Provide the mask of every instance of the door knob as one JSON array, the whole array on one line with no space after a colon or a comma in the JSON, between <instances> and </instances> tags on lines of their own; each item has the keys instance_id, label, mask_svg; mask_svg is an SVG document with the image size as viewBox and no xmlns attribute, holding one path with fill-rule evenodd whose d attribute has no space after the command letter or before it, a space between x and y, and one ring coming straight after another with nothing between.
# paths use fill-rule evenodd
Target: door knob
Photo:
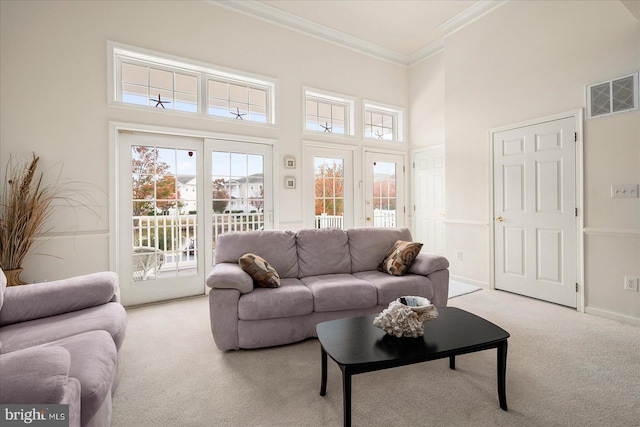
<instances>
[{"instance_id":1,"label":"door knob","mask_svg":"<svg viewBox=\"0 0 640 427\"><path fill-rule=\"evenodd\" d=\"M503 222L503 218L500 216L496 218L496 221L499 222Z\"/></svg>"},{"instance_id":2,"label":"door knob","mask_svg":"<svg viewBox=\"0 0 640 427\"><path fill-rule=\"evenodd\" d=\"M371 221L371 218L369 217L366 218L367 221Z\"/></svg>"}]
</instances>

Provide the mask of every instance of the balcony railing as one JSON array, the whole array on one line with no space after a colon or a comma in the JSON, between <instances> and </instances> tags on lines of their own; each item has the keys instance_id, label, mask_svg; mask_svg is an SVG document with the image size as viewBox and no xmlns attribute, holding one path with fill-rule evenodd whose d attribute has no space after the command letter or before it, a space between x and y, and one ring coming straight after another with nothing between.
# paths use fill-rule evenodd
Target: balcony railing
<instances>
[{"instance_id":1,"label":"balcony railing","mask_svg":"<svg viewBox=\"0 0 640 427\"><path fill-rule=\"evenodd\" d=\"M197 263L197 216L193 214L187 215L151 216L133 216L133 235L134 247L133 272L135 281L149 280L155 278L191 274L196 271ZM229 232L238 232L260 230L264 229L264 213L230 213L228 214L213 214L211 220L213 232L213 250L219 234ZM373 227L396 227L396 211L374 209ZM315 228L344 228L344 217L322 214L315 216Z\"/></svg>"},{"instance_id":2,"label":"balcony railing","mask_svg":"<svg viewBox=\"0 0 640 427\"><path fill-rule=\"evenodd\" d=\"M160 277L170 277L176 275L193 274L197 266L197 216L193 214L187 215L153 216L133 216L133 234L134 250L133 269L134 281L148 280ZM213 244L214 251L216 241L219 235L226 232L249 231L264 229L264 213L231 213L229 214L212 214Z\"/></svg>"}]
</instances>

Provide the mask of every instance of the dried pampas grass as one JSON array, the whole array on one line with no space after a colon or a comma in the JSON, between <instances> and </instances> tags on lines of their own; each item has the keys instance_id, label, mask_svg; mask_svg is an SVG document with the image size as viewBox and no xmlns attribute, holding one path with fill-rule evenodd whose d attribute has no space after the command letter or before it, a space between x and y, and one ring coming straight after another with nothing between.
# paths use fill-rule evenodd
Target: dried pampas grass
<instances>
[{"instance_id":1,"label":"dried pampas grass","mask_svg":"<svg viewBox=\"0 0 640 427\"><path fill-rule=\"evenodd\" d=\"M38 237L52 230L45 225L52 214L55 202L59 200L67 204L74 205L77 200L64 194L66 184L61 182L60 176L50 184L43 183L43 174L37 172L39 157L34 154L31 160L19 161L11 157L6 167L4 185L0 202L0 266L4 271L20 269L27 255ZM84 202L79 204L87 206Z\"/></svg>"}]
</instances>

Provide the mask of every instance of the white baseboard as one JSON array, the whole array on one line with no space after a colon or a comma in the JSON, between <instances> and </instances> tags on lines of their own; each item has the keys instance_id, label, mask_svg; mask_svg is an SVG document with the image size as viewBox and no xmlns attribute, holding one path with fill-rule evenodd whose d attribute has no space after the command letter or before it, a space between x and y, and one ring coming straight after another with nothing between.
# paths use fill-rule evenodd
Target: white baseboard
<instances>
[{"instance_id":1,"label":"white baseboard","mask_svg":"<svg viewBox=\"0 0 640 427\"><path fill-rule=\"evenodd\" d=\"M627 324L630 324L636 326L640 326L640 318L637 318L597 308L586 306L585 309L585 313L600 317L601 317Z\"/></svg>"},{"instance_id":2,"label":"white baseboard","mask_svg":"<svg viewBox=\"0 0 640 427\"><path fill-rule=\"evenodd\" d=\"M489 284L487 283L464 277L455 275L450 275L450 280L452 280L463 283L471 285L478 286L485 289L489 289Z\"/></svg>"}]
</instances>

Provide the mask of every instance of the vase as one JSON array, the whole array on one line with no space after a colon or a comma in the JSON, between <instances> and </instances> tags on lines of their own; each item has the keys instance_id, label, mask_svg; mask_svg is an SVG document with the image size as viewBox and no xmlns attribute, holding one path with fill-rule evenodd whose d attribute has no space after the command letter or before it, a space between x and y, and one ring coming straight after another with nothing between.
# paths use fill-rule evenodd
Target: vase
<instances>
[{"instance_id":1,"label":"vase","mask_svg":"<svg viewBox=\"0 0 640 427\"><path fill-rule=\"evenodd\" d=\"M24 285L28 283L23 281L22 281L19 276L23 270L23 268L16 268L18 269L7 270L3 270L4 273L7 279L7 286L11 286Z\"/></svg>"}]
</instances>

